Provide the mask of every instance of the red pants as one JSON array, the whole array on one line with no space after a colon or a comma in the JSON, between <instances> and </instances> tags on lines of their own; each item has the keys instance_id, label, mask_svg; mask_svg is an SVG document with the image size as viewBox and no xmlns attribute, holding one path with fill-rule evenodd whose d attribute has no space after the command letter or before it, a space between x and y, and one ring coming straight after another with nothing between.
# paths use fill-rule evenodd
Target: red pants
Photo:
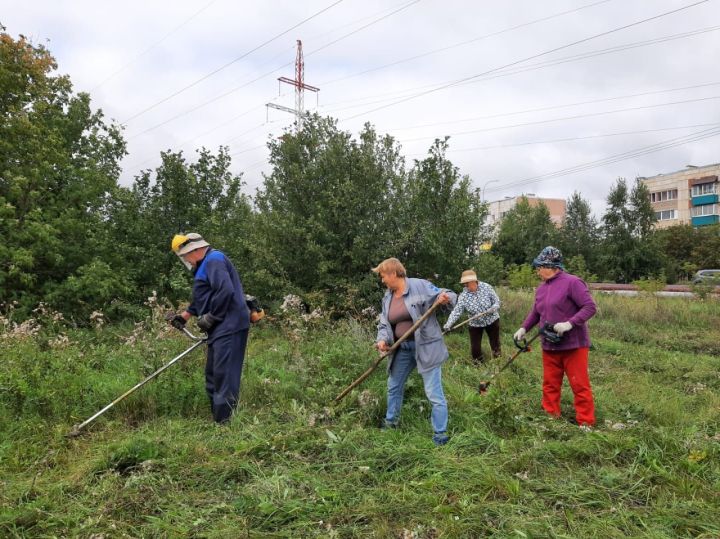
<instances>
[{"instance_id":1,"label":"red pants","mask_svg":"<svg viewBox=\"0 0 720 539\"><path fill-rule=\"evenodd\" d=\"M549 351L543 350L542 354L543 362L543 385L542 406L545 411L551 415L557 417L561 415L560 403L562 382L564 374L567 374L568 380L574 395L574 403L578 425L594 425L595 421L593 397L588 374L588 347L562 351Z\"/></svg>"}]
</instances>

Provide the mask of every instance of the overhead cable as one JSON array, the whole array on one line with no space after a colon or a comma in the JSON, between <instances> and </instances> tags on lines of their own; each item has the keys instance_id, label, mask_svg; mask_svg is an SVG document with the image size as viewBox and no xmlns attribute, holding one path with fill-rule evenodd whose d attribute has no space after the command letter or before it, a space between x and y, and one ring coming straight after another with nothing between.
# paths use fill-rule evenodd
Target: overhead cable
<instances>
[{"instance_id":1,"label":"overhead cable","mask_svg":"<svg viewBox=\"0 0 720 539\"><path fill-rule=\"evenodd\" d=\"M656 44L697 35L704 33L720 30L720 25L697 30L655 38L648 40L630 43L614 47L592 51L586 53L538 63L509 70L502 70L489 76L465 83L456 85L459 86L467 85L535 70L570 62L582 60L593 57ZM327 103L322 108L328 112L332 112L362 107L369 105L385 102L404 97L412 97L415 91L435 87L439 84L446 84L442 82L418 86L396 91L358 98ZM331 107L337 104L357 102L363 102L345 107ZM385 96L389 96L383 99L377 99Z\"/></svg>"},{"instance_id":2,"label":"overhead cable","mask_svg":"<svg viewBox=\"0 0 720 539\"><path fill-rule=\"evenodd\" d=\"M125 64L109 75L90 90L91 93L126 69L164 41L170 36L185 26L216 2L218 0L212 0L206 4L177 26L165 34L159 39L126 62Z\"/></svg>"},{"instance_id":3,"label":"overhead cable","mask_svg":"<svg viewBox=\"0 0 720 539\"><path fill-rule=\"evenodd\" d=\"M122 123L126 124L156 107L161 104L166 102L230 66L282 36L297 28L303 24L325 12L344 1L345 0L336 0L336 1L310 16L289 28L267 40L250 50L235 58L223 65L186 86L140 111L123 121Z\"/></svg>"},{"instance_id":4,"label":"overhead cable","mask_svg":"<svg viewBox=\"0 0 720 539\"><path fill-rule=\"evenodd\" d=\"M654 20L680 12L704 3L706 3L710 0L701 0L691 4L631 23L578 40L505 64L489 70L442 85L437 87L393 102L340 120L345 121L366 115L432 93L476 79L484 76L528 61L561 50L627 29Z\"/></svg>"},{"instance_id":5,"label":"overhead cable","mask_svg":"<svg viewBox=\"0 0 720 539\"><path fill-rule=\"evenodd\" d=\"M277 72L283 68L291 66L295 62L288 62L253 79L213 97L208 100L182 112L170 118L134 134L127 139L130 140L139 136L147 133L200 109L210 104ZM396 13L403 10L420 1L421 0L415 0L405 4L399 8L374 20L369 23L346 34L304 55L306 57L326 48L331 45L391 16Z\"/></svg>"},{"instance_id":6,"label":"overhead cable","mask_svg":"<svg viewBox=\"0 0 720 539\"><path fill-rule=\"evenodd\" d=\"M347 75L328 81L319 84L324 87L345 80L390 67L442 52L473 43L521 28L529 26L555 18L606 3L613 0L602 0L596 2L575 8L513 26L450 45L428 51L424 53L405 58L386 64Z\"/></svg>"},{"instance_id":7,"label":"overhead cable","mask_svg":"<svg viewBox=\"0 0 720 539\"><path fill-rule=\"evenodd\" d=\"M520 180L504 184L494 188L489 189L490 192L503 190L509 187L516 187L541 182L546 180L577 173L656 152L687 144L691 142L702 140L720 135L720 123L716 123L713 127L692 133L684 136L666 140L655 144L606 157L601 159L587 162L556 171L540 175L530 177Z\"/></svg>"},{"instance_id":8,"label":"overhead cable","mask_svg":"<svg viewBox=\"0 0 720 539\"><path fill-rule=\"evenodd\" d=\"M650 105L638 106L569 116L514 124L461 131L446 134L446 136L459 136L484 132L543 124L568 120L606 115L632 111L649 109L668 106L714 100L720 99L720 95L714 96L669 102ZM406 143L421 140L426 140L430 138L438 138L435 136L426 136L420 137L398 139Z\"/></svg>"}]
</instances>

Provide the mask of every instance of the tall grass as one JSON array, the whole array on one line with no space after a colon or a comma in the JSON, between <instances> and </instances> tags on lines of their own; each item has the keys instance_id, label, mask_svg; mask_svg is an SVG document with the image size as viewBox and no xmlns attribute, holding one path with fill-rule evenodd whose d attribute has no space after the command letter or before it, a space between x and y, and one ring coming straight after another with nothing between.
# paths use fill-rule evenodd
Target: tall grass
<instances>
[{"instance_id":1,"label":"tall grass","mask_svg":"<svg viewBox=\"0 0 720 539\"><path fill-rule=\"evenodd\" d=\"M216 427L210 420L203 388L201 352L187 358L98 420L79 439L66 439L65 432L191 344L151 320L144 326L65 332L66 340L51 334L2 337L0 348L0 535L11 537L101 536L110 537L513 537L716 537L720 535L720 404L719 303L664 298L660 300L597 295L598 315L590 322L594 346L589 359L599 422L594 432L586 433L564 421L548 419L540 410L541 368L538 349L521 355L482 398L475 388L500 361L476 368L470 360L466 333L453 334L446 339L452 356L442 372L449 402L451 441L439 449L431 443L428 406L419 376L409 378L400 430L384 431L377 428L384 413L385 375L379 371L336 407L333 397L363 371L374 357L371 347L374 333L371 322L300 323L280 320L252 330L242 385L242 404L229 427ZM504 357L514 352L510 337L533 302L530 293L501 290ZM564 388L563 415L572 417L572 397Z\"/></svg>"}]
</instances>

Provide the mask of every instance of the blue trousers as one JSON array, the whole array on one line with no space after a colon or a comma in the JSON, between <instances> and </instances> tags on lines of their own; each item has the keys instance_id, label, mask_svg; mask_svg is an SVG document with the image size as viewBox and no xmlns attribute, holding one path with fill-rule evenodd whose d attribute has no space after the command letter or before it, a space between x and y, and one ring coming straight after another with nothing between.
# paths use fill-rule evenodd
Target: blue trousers
<instances>
[{"instance_id":1,"label":"blue trousers","mask_svg":"<svg viewBox=\"0 0 720 539\"><path fill-rule=\"evenodd\" d=\"M386 424L396 425L399 421L404 394L405 383L412 370L416 368L415 341L406 341L401 344L393 359L387 385L388 389L387 398ZM447 402L444 395L441 377L441 367L439 366L429 371L421 374L424 384L425 393L431 405L431 424L435 434L445 433L447 429L448 415Z\"/></svg>"},{"instance_id":2,"label":"blue trousers","mask_svg":"<svg viewBox=\"0 0 720 539\"><path fill-rule=\"evenodd\" d=\"M246 329L238 332L218 337L208 344L206 365L205 369L206 391L210 400L212 414L215 421L221 423L228 421L238 403L242 370L248 335L248 330Z\"/></svg>"}]
</instances>

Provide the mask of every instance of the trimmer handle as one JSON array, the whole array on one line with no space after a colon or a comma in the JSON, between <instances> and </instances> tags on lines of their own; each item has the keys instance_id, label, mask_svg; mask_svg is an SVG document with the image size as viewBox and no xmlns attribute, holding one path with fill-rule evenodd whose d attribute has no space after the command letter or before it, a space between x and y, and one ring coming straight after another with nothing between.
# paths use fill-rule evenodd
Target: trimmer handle
<instances>
[{"instance_id":1,"label":"trimmer handle","mask_svg":"<svg viewBox=\"0 0 720 539\"><path fill-rule=\"evenodd\" d=\"M513 341L515 345L520 351L524 352L529 351L529 343L526 338L523 337L522 339L518 340L513 337Z\"/></svg>"}]
</instances>

